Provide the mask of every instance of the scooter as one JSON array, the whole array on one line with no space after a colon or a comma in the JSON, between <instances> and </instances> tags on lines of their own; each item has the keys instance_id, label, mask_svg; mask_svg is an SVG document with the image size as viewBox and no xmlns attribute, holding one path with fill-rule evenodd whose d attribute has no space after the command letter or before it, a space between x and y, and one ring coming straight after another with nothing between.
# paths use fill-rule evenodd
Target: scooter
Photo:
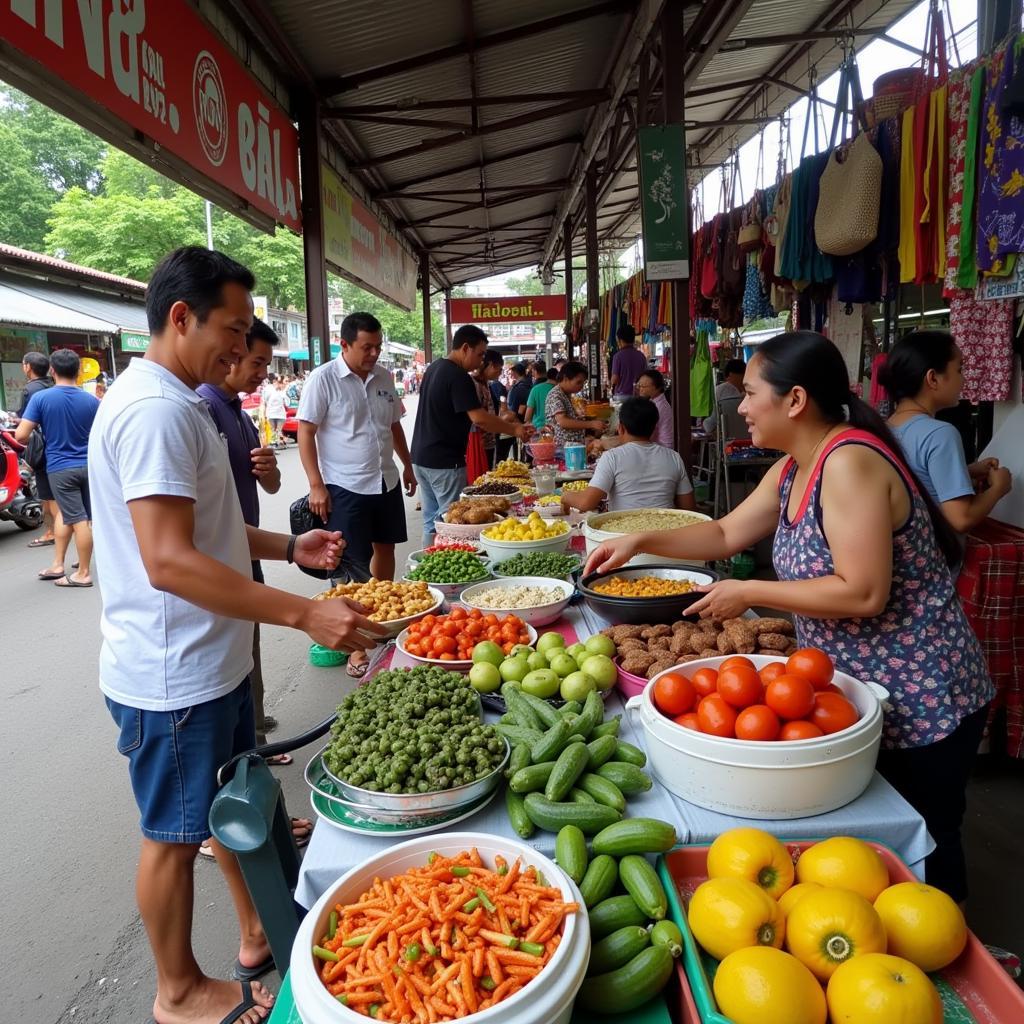
<instances>
[{"instance_id":1,"label":"scooter","mask_svg":"<svg viewBox=\"0 0 1024 1024\"><path fill-rule=\"evenodd\" d=\"M39 528L43 522L43 506L36 493L33 470L20 458L25 449L8 431L0 431L0 521L12 522L21 529L27 531Z\"/></svg>"}]
</instances>

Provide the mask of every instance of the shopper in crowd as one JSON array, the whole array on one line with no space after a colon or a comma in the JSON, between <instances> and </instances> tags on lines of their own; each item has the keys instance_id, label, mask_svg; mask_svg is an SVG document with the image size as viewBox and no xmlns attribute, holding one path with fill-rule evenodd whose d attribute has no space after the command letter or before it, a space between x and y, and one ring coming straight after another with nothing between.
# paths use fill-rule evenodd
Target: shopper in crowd
<instances>
[{"instance_id":1,"label":"shopper in crowd","mask_svg":"<svg viewBox=\"0 0 1024 1024\"><path fill-rule=\"evenodd\" d=\"M545 423L554 430L556 446L563 447L567 444L585 444L586 430L605 431L605 421L598 419L578 419L570 396L580 393L585 387L587 380L587 370L583 364L575 361L567 361L559 372L558 381L548 394L545 401Z\"/></svg>"},{"instance_id":2,"label":"shopper in crowd","mask_svg":"<svg viewBox=\"0 0 1024 1024\"><path fill-rule=\"evenodd\" d=\"M1011 491L1012 483L1010 471L991 458L967 465L960 434L952 424L936 419L937 412L958 406L962 384L962 356L951 334L940 329L910 332L892 348L881 371L880 380L896 406L889 422L908 463L954 530L964 535L985 520L999 500Z\"/></svg>"},{"instance_id":3,"label":"shopper in crowd","mask_svg":"<svg viewBox=\"0 0 1024 1024\"><path fill-rule=\"evenodd\" d=\"M280 377L264 385L263 394L263 412L270 425L273 439L272 443L276 447L284 447L284 437L282 429L287 416L287 403L284 380Z\"/></svg>"},{"instance_id":4,"label":"shopper in crowd","mask_svg":"<svg viewBox=\"0 0 1024 1024\"><path fill-rule=\"evenodd\" d=\"M194 862L200 844L210 837L209 816L220 766L256 744L250 679L254 621L302 629L314 642L346 651L366 649L383 631L346 600L316 601L254 582L251 561L278 558L316 569L333 568L343 547L340 534L317 530L295 537L245 525L226 447L197 388L201 382L219 386L247 351L246 337L253 323L252 274L227 256L196 246L171 253L152 273L145 296L151 339L145 357L132 360L99 408L90 441L89 468L103 614L101 620L100 687L119 731L118 750L128 758L131 783L140 812L142 840L135 893L157 967L154 1019L257 1022L267 1018L274 996L253 978L273 967L268 944L235 858L213 842L239 920L241 940L235 970L242 983L206 977L196 961L191 942L194 895Z\"/></svg>"},{"instance_id":5,"label":"shopper in crowd","mask_svg":"<svg viewBox=\"0 0 1024 1024\"><path fill-rule=\"evenodd\" d=\"M834 344L816 332L785 332L761 345L746 371L741 412L751 425L754 445L788 452L743 503L720 520L673 531L632 535L600 546L588 560L587 571L615 568L641 551L672 558L723 560L774 534L774 565L778 581L729 579L712 585L690 612L722 619L738 616L754 605L779 609L794 615L799 644L825 650L841 671L882 684L889 690L878 769L922 815L938 848L926 859L927 880L960 901L966 897L966 870L960 838L966 787L994 692L983 655L959 601L949 567L960 557L956 534L907 465L890 430L874 410L851 392L844 359Z\"/></svg>"},{"instance_id":6,"label":"shopper in crowd","mask_svg":"<svg viewBox=\"0 0 1024 1024\"><path fill-rule=\"evenodd\" d=\"M513 382L508 392L507 403L510 412L516 417L516 421L521 423L526 421L526 414L529 395L532 387L532 382L528 374L526 364L518 362L511 366L510 373Z\"/></svg>"},{"instance_id":7,"label":"shopper in crowd","mask_svg":"<svg viewBox=\"0 0 1024 1024\"><path fill-rule=\"evenodd\" d=\"M658 369L646 369L638 379L636 387L638 396L648 399L653 403L658 412L657 426L651 439L656 443L665 447L674 449L673 415L671 406L665 395L665 378Z\"/></svg>"},{"instance_id":8,"label":"shopper in crowd","mask_svg":"<svg viewBox=\"0 0 1024 1024\"><path fill-rule=\"evenodd\" d=\"M314 370L306 382L298 414L300 456L310 488L309 508L333 530L341 530L347 545L334 581L393 580L395 572L395 545L408 540L402 486L410 497L416 491L416 478L401 423L401 405L390 373L378 362L383 341L381 324L371 313L355 312L345 316L341 326L341 354ZM350 677L364 676L368 661L361 652L350 657L346 669ZM394 460L396 452L402 465L401 477Z\"/></svg>"},{"instance_id":9,"label":"shopper in crowd","mask_svg":"<svg viewBox=\"0 0 1024 1024\"><path fill-rule=\"evenodd\" d=\"M635 347L636 332L632 326L626 324L620 326L616 332L618 350L612 358L610 381L613 395L623 397L631 397L634 393L636 382L647 367L647 359L643 352Z\"/></svg>"},{"instance_id":10,"label":"shopper in crowd","mask_svg":"<svg viewBox=\"0 0 1024 1024\"><path fill-rule=\"evenodd\" d=\"M723 369L724 375L723 380L716 386L714 391L715 407L711 415L704 419L702 426L705 432L710 436L716 436L719 412L724 402L729 408L736 408L744 396L743 387L746 364L742 359L729 359Z\"/></svg>"},{"instance_id":11,"label":"shopper in crowd","mask_svg":"<svg viewBox=\"0 0 1024 1024\"><path fill-rule=\"evenodd\" d=\"M546 399L554 384L554 380L549 377L547 368L543 360L538 360L532 364L532 370L534 383L527 397L527 406L524 416L525 422L529 423L537 430L543 429L546 417L545 410Z\"/></svg>"},{"instance_id":12,"label":"shopper in crowd","mask_svg":"<svg viewBox=\"0 0 1024 1024\"><path fill-rule=\"evenodd\" d=\"M15 439L25 444L37 426L44 437L47 483L60 512L61 525L55 532L54 557L50 566L38 574L39 579L53 582L59 588L87 588L93 585L90 570L93 546L90 495L87 463L89 436L99 405L97 399L83 390L78 383L80 358L74 351L65 348L53 351L49 361L56 386L36 391L29 400L15 432ZM65 562L70 538L73 533L78 557L78 567L69 574L65 572Z\"/></svg>"},{"instance_id":13,"label":"shopper in crowd","mask_svg":"<svg viewBox=\"0 0 1024 1024\"><path fill-rule=\"evenodd\" d=\"M416 478L420 484L424 527L423 543L425 548L433 543L436 519L457 499L466 486L466 447L471 425L476 425L493 432L528 438L531 429L526 425L509 423L498 418L481 403L471 374L482 366L487 346L487 335L477 325L462 325L453 334L451 352L444 358L433 361L426 370L421 385L412 444L412 458Z\"/></svg>"},{"instance_id":14,"label":"shopper in crowd","mask_svg":"<svg viewBox=\"0 0 1024 1024\"><path fill-rule=\"evenodd\" d=\"M610 511L643 508L672 508L694 510L695 504L692 485L684 463L676 451L655 442L654 436L658 423L658 409L646 398L637 397L624 400L619 411L618 438L620 444L602 454L597 461L591 481L583 491L562 493L563 510L593 511L606 500Z\"/></svg>"},{"instance_id":15,"label":"shopper in crowd","mask_svg":"<svg viewBox=\"0 0 1024 1024\"><path fill-rule=\"evenodd\" d=\"M64 531L65 548L70 541L71 531L61 523L59 509L53 497L46 471L45 442L40 438L41 457L33 468L37 495L42 504L44 512L44 534L30 541L27 546L34 548L55 545L56 531ZM22 418L29 401L35 394L53 386L53 380L49 373L50 367L49 357L40 352L32 351L23 356L22 367L26 380L16 418Z\"/></svg>"},{"instance_id":16,"label":"shopper in crowd","mask_svg":"<svg viewBox=\"0 0 1024 1024\"><path fill-rule=\"evenodd\" d=\"M302 390L302 381L297 377L292 376L289 380L285 388L288 407L293 408L297 408L300 402Z\"/></svg>"},{"instance_id":17,"label":"shopper in crowd","mask_svg":"<svg viewBox=\"0 0 1024 1024\"><path fill-rule=\"evenodd\" d=\"M486 349L481 366L471 374L481 407L497 416L501 413L502 400L494 392L493 385L497 383L503 366L502 355L496 350ZM484 451L484 455L488 468L494 468L498 436L492 431L482 429L475 426L471 432L469 443L473 443L473 433L477 432L481 435ZM515 439L510 437L510 441Z\"/></svg>"}]
</instances>

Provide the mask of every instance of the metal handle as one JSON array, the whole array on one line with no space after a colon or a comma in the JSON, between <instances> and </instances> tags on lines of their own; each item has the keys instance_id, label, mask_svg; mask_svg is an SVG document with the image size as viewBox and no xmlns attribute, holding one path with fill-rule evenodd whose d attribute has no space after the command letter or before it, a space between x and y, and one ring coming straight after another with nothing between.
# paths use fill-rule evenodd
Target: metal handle
<instances>
[{"instance_id":1,"label":"metal handle","mask_svg":"<svg viewBox=\"0 0 1024 1024\"><path fill-rule=\"evenodd\" d=\"M262 745L237 755L220 767L217 774L218 786L224 785L227 774L232 767L243 759L258 758L265 758L284 753L290 753L314 742L324 736L330 729L337 717L336 712L312 729L296 737L285 739Z\"/></svg>"}]
</instances>

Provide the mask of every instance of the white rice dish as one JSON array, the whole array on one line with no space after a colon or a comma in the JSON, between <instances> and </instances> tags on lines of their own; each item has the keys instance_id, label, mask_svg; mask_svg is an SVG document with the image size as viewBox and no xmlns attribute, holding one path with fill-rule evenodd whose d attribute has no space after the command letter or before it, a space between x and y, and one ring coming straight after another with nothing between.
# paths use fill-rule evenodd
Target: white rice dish
<instances>
[{"instance_id":1,"label":"white rice dish","mask_svg":"<svg viewBox=\"0 0 1024 1024\"><path fill-rule=\"evenodd\" d=\"M512 587L493 587L474 595L473 602L477 607L499 609L518 609L539 607L562 600L566 596L561 588L548 588L533 586L514 586Z\"/></svg>"}]
</instances>

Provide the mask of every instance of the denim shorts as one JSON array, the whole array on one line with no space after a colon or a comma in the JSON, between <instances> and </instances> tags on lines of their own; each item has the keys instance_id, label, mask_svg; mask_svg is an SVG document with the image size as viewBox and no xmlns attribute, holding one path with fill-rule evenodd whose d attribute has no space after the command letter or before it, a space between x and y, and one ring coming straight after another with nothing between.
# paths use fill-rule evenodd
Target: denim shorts
<instances>
[{"instance_id":1,"label":"denim shorts","mask_svg":"<svg viewBox=\"0 0 1024 1024\"><path fill-rule=\"evenodd\" d=\"M168 843L200 844L211 836L208 821L213 799L219 789L216 771L232 757L256 747L254 711L249 677L229 693L213 700L173 711L151 711L130 707L106 698L106 703L119 730L117 750L128 758L132 789L141 814L141 833L151 840Z\"/></svg>"}]
</instances>

